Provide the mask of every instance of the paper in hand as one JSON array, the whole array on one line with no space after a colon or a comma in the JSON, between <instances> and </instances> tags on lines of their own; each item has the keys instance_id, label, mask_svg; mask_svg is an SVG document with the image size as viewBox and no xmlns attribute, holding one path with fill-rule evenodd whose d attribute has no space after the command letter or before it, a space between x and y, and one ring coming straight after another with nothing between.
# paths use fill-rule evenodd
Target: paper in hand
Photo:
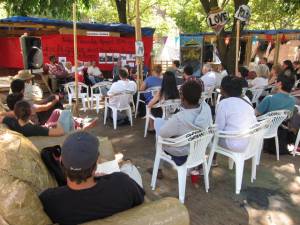
<instances>
[{"instance_id":1,"label":"paper in hand","mask_svg":"<svg viewBox=\"0 0 300 225\"><path fill-rule=\"evenodd\" d=\"M96 173L110 174L116 172L120 172L120 170L118 162L115 160L111 160L113 161L108 161L97 165L97 168Z\"/></svg>"}]
</instances>

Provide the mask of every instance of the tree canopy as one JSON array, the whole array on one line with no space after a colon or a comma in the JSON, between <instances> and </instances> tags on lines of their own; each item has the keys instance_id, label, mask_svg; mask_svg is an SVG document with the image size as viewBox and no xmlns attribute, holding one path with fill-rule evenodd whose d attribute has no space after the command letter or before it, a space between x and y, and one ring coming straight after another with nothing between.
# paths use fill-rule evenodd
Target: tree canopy
<instances>
[{"instance_id":1,"label":"tree canopy","mask_svg":"<svg viewBox=\"0 0 300 225\"><path fill-rule=\"evenodd\" d=\"M206 22L207 13L205 9L211 5L218 5L233 15L236 2L241 2L245 0L172 0L140 0L142 26L151 26L157 29L156 34L165 36L170 34L171 31L177 30L177 32L192 33L206 31L211 31ZM251 8L252 14L251 20L248 29L292 29L300 26L300 0L274 0L270 1L262 0L250 0L248 4ZM118 22L128 23L134 26L135 18L135 0L77 0L79 18L84 21L96 21L105 23ZM4 7L8 16L18 15L29 16L43 16L53 18L72 20L72 4L75 0L0 0L0 7ZM225 28L231 28L233 19ZM0 15L3 17L3 11Z\"/></svg>"}]
</instances>

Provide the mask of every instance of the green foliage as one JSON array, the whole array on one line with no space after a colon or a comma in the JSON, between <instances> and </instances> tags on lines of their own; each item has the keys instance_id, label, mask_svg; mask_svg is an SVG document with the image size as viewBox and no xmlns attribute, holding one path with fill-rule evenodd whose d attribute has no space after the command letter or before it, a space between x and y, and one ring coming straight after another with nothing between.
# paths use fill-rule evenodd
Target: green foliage
<instances>
[{"instance_id":1,"label":"green foliage","mask_svg":"<svg viewBox=\"0 0 300 225\"><path fill-rule=\"evenodd\" d=\"M156 34L160 36L164 36L180 32L185 33L191 33L213 31L207 26L206 19L207 16L199 0L140 0L141 22L143 26L148 26L156 28ZM250 0L249 5L252 11L252 16L249 24L245 29L280 29L285 28L289 29L298 28L300 25L300 0ZM8 16L18 15L29 16L41 16L53 18L72 20L72 4L75 0L0 0L0 16L4 17L6 14L1 11L1 3L6 11ZM79 18L84 21L92 21L104 23L108 23L119 22L118 14L114 0L77 0ZM218 1L219 6L224 5L224 9L230 13L231 19L224 29L231 30L234 12L234 0L209 0L212 1ZM135 0L127 0L127 16L128 24L135 25ZM237 2L244 0L235 0Z\"/></svg>"},{"instance_id":2,"label":"green foliage","mask_svg":"<svg viewBox=\"0 0 300 225\"><path fill-rule=\"evenodd\" d=\"M0 0L0 3L3 3L8 15L11 16L17 15L20 16L42 16L63 19L71 19L72 11L72 5L75 0ZM90 0L77 0L79 10L87 10L90 6Z\"/></svg>"}]
</instances>

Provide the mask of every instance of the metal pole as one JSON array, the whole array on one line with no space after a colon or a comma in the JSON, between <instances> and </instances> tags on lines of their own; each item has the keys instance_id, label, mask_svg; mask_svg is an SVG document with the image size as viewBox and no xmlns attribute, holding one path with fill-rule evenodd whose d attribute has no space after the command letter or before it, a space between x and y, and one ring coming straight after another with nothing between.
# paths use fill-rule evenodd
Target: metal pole
<instances>
[{"instance_id":1,"label":"metal pole","mask_svg":"<svg viewBox=\"0 0 300 225\"><path fill-rule=\"evenodd\" d=\"M237 29L236 33L237 31L236 36L236 48L235 63L235 75L239 74L238 73L238 69L239 57L239 43L240 39L239 41L240 37L240 20L237 20L236 29Z\"/></svg>"},{"instance_id":2,"label":"metal pole","mask_svg":"<svg viewBox=\"0 0 300 225\"><path fill-rule=\"evenodd\" d=\"M136 0L136 5L135 10L136 8L136 20L135 29L136 41L142 41L141 29L140 14L140 0ZM136 57L137 71L137 79L138 89L140 89L140 87L143 81L143 70L142 57Z\"/></svg>"},{"instance_id":3,"label":"metal pole","mask_svg":"<svg viewBox=\"0 0 300 225\"><path fill-rule=\"evenodd\" d=\"M75 89L76 101L74 110L74 114L77 116L79 116L79 112L78 105L79 101L78 100L78 77L77 70L78 66L77 57L77 28L76 19L77 21L76 14L76 0L73 4L73 28L74 46L74 59L75 77Z\"/></svg>"}]
</instances>

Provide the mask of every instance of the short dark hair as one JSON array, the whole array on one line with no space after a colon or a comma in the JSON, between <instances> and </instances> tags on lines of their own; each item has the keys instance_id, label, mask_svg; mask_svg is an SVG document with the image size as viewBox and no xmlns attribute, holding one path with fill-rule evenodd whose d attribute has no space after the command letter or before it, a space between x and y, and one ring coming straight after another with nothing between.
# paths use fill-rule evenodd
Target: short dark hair
<instances>
[{"instance_id":1,"label":"short dark hair","mask_svg":"<svg viewBox=\"0 0 300 225\"><path fill-rule=\"evenodd\" d=\"M241 96L242 92L242 84L241 79L237 78L239 77L231 76L227 76L223 78L221 84L221 88L227 95L227 97L237 97Z\"/></svg>"},{"instance_id":2,"label":"short dark hair","mask_svg":"<svg viewBox=\"0 0 300 225\"><path fill-rule=\"evenodd\" d=\"M282 87L281 87L283 91L289 92L290 93L292 89L293 88L295 83L295 79L294 75L289 75L284 72L282 72L277 78L277 82L281 82Z\"/></svg>"},{"instance_id":3,"label":"short dark hair","mask_svg":"<svg viewBox=\"0 0 300 225\"><path fill-rule=\"evenodd\" d=\"M22 101L19 101L15 104L14 109L15 117L16 115L17 119L20 119L24 121L28 121L31 115L31 106L28 101L20 100Z\"/></svg>"},{"instance_id":4,"label":"short dark hair","mask_svg":"<svg viewBox=\"0 0 300 225\"><path fill-rule=\"evenodd\" d=\"M11 94L10 94L7 96L6 101L7 105L10 110L14 110L14 107L17 102L22 100L23 98L23 94L21 93L13 93Z\"/></svg>"},{"instance_id":5,"label":"short dark hair","mask_svg":"<svg viewBox=\"0 0 300 225\"><path fill-rule=\"evenodd\" d=\"M242 67L238 67L240 68L238 69L241 74L242 77L245 78L248 76L249 70L244 66L240 66Z\"/></svg>"},{"instance_id":6,"label":"short dark hair","mask_svg":"<svg viewBox=\"0 0 300 225\"><path fill-rule=\"evenodd\" d=\"M179 60L173 60L172 64L173 63L178 69L180 65L180 64Z\"/></svg>"},{"instance_id":7,"label":"short dark hair","mask_svg":"<svg viewBox=\"0 0 300 225\"><path fill-rule=\"evenodd\" d=\"M289 70L293 71L293 65L291 61L292 60L284 60L283 63L284 64L288 67L285 69L291 69Z\"/></svg>"},{"instance_id":8,"label":"short dark hair","mask_svg":"<svg viewBox=\"0 0 300 225\"><path fill-rule=\"evenodd\" d=\"M199 104L199 99L201 98L202 88L199 82L198 82L194 80L192 80L185 82L181 87L181 94L184 99L190 104L192 105L196 105Z\"/></svg>"},{"instance_id":9,"label":"short dark hair","mask_svg":"<svg viewBox=\"0 0 300 225\"><path fill-rule=\"evenodd\" d=\"M193 74L193 67L189 65L188 65L184 67L184 72L186 75L190 75L189 76Z\"/></svg>"},{"instance_id":10,"label":"short dark hair","mask_svg":"<svg viewBox=\"0 0 300 225\"><path fill-rule=\"evenodd\" d=\"M128 76L128 70L126 68L123 68L119 69L119 76L122 78L127 78Z\"/></svg>"},{"instance_id":11,"label":"short dark hair","mask_svg":"<svg viewBox=\"0 0 300 225\"><path fill-rule=\"evenodd\" d=\"M10 85L10 86L12 93L21 93L25 88L25 83L24 81L20 79L15 79L17 80L13 80Z\"/></svg>"},{"instance_id":12,"label":"short dark hair","mask_svg":"<svg viewBox=\"0 0 300 225\"><path fill-rule=\"evenodd\" d=\"M163 73L162 72L162 65L161 64L157 64L153 66L153 71L159 74Z\"/></svg>"},{"instance_id":13,"label":"short dark hair","mask_svg":"<svg viewBox=\"0 0 300 225\"><path fill-rule=\"evenodd\" d=\"M51 61L54 59L55 59L57 58L53 55L52 54L49 58L50 62Z\"/></svg>"},{"instance_id":14,"label":"short dark hair","mask_svg":"<svg viewBox=\"0 0 300 225\"><path fill-rule=\"evenodd\" d=\"M78 184L79 184L86 181L89 178L93 176L93 171L96 169L97 163L96 161L90 168L83 170L78 171L65 168L63 164L61 164L61 166L66 177L67 177L72 181L77 183Z\"/></svg>"}]
</instances>

